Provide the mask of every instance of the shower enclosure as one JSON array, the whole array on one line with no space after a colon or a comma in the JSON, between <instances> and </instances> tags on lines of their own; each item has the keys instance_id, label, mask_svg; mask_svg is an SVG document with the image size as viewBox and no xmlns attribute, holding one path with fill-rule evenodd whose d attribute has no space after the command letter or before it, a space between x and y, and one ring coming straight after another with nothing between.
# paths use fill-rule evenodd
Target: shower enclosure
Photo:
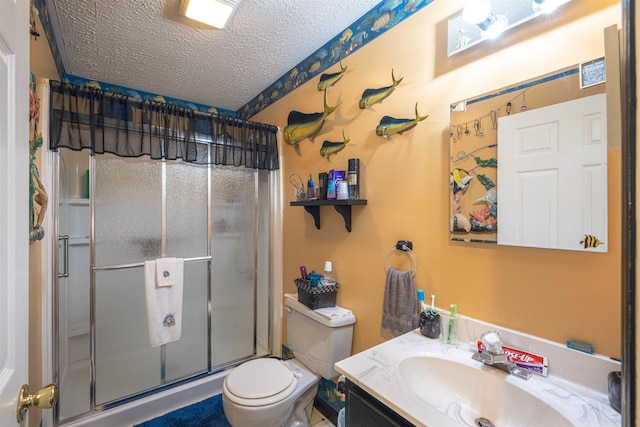
<instances>
[{"instance_id":1,"label":"shower enclosure","mask_svg":"<svg viewBox=\"0 0 640 427\"><path fill-rule=\"evenodd\" d=\"M186 162L181 160L152 159L148 156L124 157L106 153L90 155L91 150L70 150L60 147L57 158L58 180L57 197L58 271L55 292L54 322L56 342L54 352L60 396L54 417L57 424L67 424L166 389L208 376L249 359L271 354L271 312L270 206L275 187L273 171L219 164ZM185 259L184 273L182 333L179 340L157 347L149 346L144 291L144 261L162 257L176 257Z\"/></svg>"}]
</instances>

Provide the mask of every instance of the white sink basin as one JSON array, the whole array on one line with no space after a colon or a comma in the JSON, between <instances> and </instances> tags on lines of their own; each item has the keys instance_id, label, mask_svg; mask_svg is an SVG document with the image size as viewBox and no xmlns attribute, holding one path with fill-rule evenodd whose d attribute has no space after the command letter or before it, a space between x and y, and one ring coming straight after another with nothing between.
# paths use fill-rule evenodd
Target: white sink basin
<instances>
[{"instance_id":1,"label":"white sink basin","mask_svg":"<svg viewBox=\"0 0 640 427\"><path fill-rule=\"evenodd\" d=\"M400 360L398 366L399 374L406 385L418 396L431 406L462 425L475 426L475 419L485 418L497 427L504 426L552 426L557 427L574 425L572 423L541 399L520 387L517 382L527 381L510 375L495 368L483 365L470 359L467 363L458 359L454 361L435 356L420 355Z\"/></svg>"}]
</instances>

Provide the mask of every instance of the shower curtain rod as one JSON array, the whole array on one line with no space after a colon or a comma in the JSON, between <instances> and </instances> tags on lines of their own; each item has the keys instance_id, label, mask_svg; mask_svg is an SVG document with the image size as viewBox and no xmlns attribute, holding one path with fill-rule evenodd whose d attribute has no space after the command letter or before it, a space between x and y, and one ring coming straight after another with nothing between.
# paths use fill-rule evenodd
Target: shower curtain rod
<instances>
[{"instance_id":1,"label":"shower curtain rod","mask_svg":"<svg viewBox=\"0 0 640 427\"><path fill-rule=\"evenodd\" d=\"M139 263L123 264L114 266L96 267L91 268L92 272L95 271L101 271L112 270L132 268L140 267L144 267L144 262L137 262ZM206 256L202 257L186 258L184 260L185 263L189 262L206 261L212 260L212 256Z\"/></svg>"}]
</instances>

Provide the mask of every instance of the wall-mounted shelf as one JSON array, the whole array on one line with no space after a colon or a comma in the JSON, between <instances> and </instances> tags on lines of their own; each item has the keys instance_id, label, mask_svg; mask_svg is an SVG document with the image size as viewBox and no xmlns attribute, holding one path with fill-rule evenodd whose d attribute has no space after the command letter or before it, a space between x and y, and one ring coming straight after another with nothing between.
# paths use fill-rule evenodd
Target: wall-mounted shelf
<instances>
[{"instance_id":1,"label":"wall-mounted shelf","mask_svg":"<svg viewBox=\"0 0 640 427\"><path fill-rule=\"evenodd\" d=\"M334 206L335 210L343 216L346 228L348 232L351 232L351 207L357 205L366 205L368 200L360 199L349 199L347 200L322 200L296 201L290 202L290 206L302 206L314 218L314 222L317 229L320 229L320 206Z\"/></svg>"}]
</instances>

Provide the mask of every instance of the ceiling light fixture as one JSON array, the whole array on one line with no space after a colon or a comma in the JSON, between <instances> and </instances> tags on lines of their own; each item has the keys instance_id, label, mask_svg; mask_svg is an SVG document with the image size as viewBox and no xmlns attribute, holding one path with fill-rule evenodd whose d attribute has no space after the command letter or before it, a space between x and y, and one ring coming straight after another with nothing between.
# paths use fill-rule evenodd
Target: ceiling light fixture
<instances>
[{"instance_id":1,"label":"ceiling light fixture","mask_svg":"<svg viewBox=\"0 0 640 427\"><path fill-rule=\"evenodd\" d=\"M223 29L228 20L241 0L181 0L180 13L188 18L201 22L219 29Z\"/></svg>"}]
</instances>

